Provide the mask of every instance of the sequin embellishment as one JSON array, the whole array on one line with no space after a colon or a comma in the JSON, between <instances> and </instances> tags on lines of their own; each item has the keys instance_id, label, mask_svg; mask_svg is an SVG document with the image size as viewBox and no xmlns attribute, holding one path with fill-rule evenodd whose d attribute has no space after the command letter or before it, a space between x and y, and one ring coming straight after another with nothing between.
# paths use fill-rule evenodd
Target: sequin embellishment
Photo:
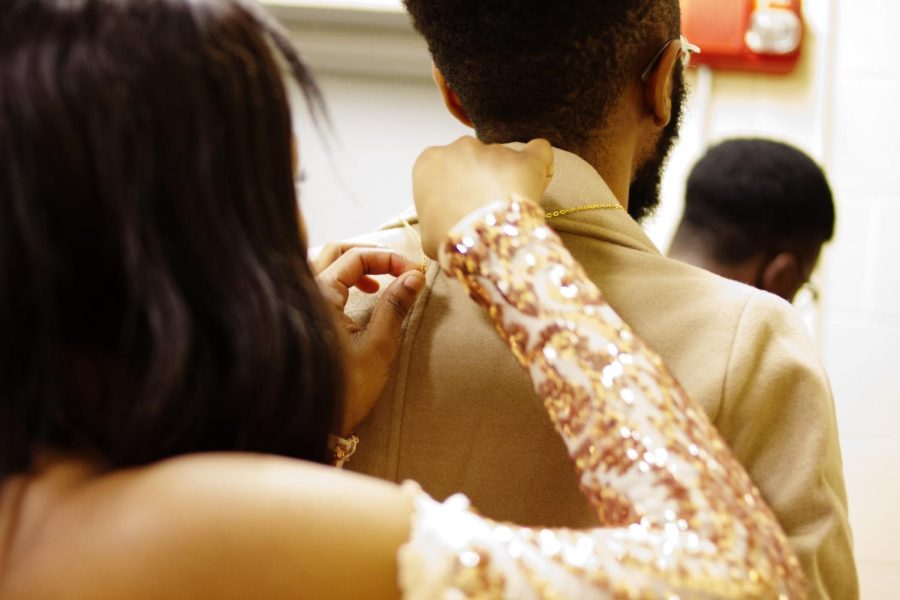
<instances>
[{"instance_id":1,"label":"sequin embellishment","mask_svg":"<svg viewBox=\"0 0 900 600\"><path fill-rule=\"evenodd\" d=\"M473 299L487 309L497 329L529 375L573 461L582 490L598 514L602 527L593 530L529 529L479 518L460 495L439 504L412 486L416 509L411 540L401 551L401 580L408 598L805 598L803 574L775 517L702 410L691 403L661 361L624 323L545 223L542 209L527 200L517 199L488 206L459 223L441 250L441 265L468 289Z\"/></svg>"}]
</instances>

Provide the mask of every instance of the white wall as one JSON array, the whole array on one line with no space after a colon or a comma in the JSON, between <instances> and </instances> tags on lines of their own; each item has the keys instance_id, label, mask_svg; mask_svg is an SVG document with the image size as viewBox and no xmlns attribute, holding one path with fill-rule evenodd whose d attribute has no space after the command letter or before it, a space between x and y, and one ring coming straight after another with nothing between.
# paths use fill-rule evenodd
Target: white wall
<instances>
[{"instance_id":1,"label":"white wall","mask_svg":"<svg viewBox=\"0 0 900 600\"><path fill-rule=\"evenodd\" d=\"M389 82L356 76L337 76L325 74L317 78L328 104L334 126L333 134L316 135L315 129L304 123L300 123L301 162L305 177L301 189L301 206L308 225L311 245L319 245L329 240L344 239L368 232L407 208L412 202L411 170L415 160L425 147L448 143L468 131L444 112L438 92L427 79L400 79ZM323 140L330 148L323 147Z\"/></svg>"},{"instance_id":2,"label":"white wall","mask_svg":"<svg viewBox=\"0 0 900 600\"><path fill-rule=\"evenodd\" d=\"M832 113L826 122L833 129L827 157L839 202L840 217L837 237L826 258L827 281L822 329L823 351L835 390L844 446L845 470L849 486L858 560L866 598L897 598L900 594L900 523L893 511L900 507L900 381L896 375L900 358L900 266L900 189L895 178L900 168L900 128L896 116L900 100L900 66L896 61L896 38L900 24L900 3L893 0L842 0L836 3L836 30Z\"/></svg>"},{"instance_id":3,"label":"white wall","mask_svg":"<svg viewBox=\"0 0 900 600\"><path fill-rule=\"evenodd\" d=\"M681 210L682 183L690 166L708 144L733 135L764 135L792 142L823 162L830 172L838 207L838 230L815 276L824 292L820 309L807 314L830 374L836 398L858 562L865 600L900 598L900 521L892 512L900 503L900 382L895 370L900 370L900 267L900 187L893 181L900 167L900 128L896 118L900 88L900 63L892 57L900 21L900 3L893 0L807 0L805 5L809 26L804 59L796 73L786 77L701 72L693 81L694 91L680 146L672 157L664 184L664 201L658 216L647 225L651 236L664 250ZM427 76L428 59L421 45L400 32L402 18L373 33L364 28L350 33L294 24L301 47L320 69L320 79L337 126L333 168L302 124L306 180L303 205L314 243L353 236L371 229L410 203L410 168L419 151L430 144L447 143L466 131L445 114Z\"/></svg>"}]
</instances>

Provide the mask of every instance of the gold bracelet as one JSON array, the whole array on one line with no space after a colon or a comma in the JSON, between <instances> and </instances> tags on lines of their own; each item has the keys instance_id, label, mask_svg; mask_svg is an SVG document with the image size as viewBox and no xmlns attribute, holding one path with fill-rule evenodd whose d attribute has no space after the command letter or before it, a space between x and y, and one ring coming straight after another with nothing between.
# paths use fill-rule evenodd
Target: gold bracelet
<instances>
[{"instance_id":1,"label":"gold bracelet","mask_svg":"<svg viewBox=\"0 0 900 600\"><path fill-rule=\"evenodd\" d=\"M348 439L333 434L329 434L328 442L328 446L332 453L332 465L340 470L347 463L358 447L359 439L355 434L350 435Z\"/></svg>"}]
</instances>

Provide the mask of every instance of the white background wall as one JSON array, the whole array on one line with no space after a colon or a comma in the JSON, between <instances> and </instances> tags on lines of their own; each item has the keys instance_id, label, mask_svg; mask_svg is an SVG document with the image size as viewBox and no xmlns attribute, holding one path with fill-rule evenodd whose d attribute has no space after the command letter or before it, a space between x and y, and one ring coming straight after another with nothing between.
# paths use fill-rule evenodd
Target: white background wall
<instances>
[{"instance_id":1,"label":"white background wall","mask_svg":"<svg viewBox=\"0 0 900 600\"><path fill-rule=\"evenodd\" d=\"M900 358L900 222L900 188L897 177L900 166L900 126L896 117L900 101L900 65L896 60L896 39L900 25L900 4L894 0L842 0L835 5L833 81L830 91L834 106L825 122L830 131L826 154L839 201L840 218L837 238L826 258L824 273L827 282L822 327L822 347L837 399L858 560L866 598L900 598L900 521L894 511L900 508L900 432L900 380L897 375Z\"/></svg>"},{"instance_id":2,"label":"white background wall","mask_svg":"<svg viewBox=\"0 0 900 600\"><path fill-rule=\"evenodd\" d=\"M411 169L417 157L426 146L447 143L466 133L465 129L443 111L437 91L428 80L399 79L389 82L363 77L322 74L317 80L324 92L331 115L333 133L324 135L327 148L320 137L309 133L315 129L300 123L301 157L304 180L301 186L301 206L307 222L312 245L366 233L403 210L412 203Z\"/></svg>"},{"instance_id":3,"label":"white background wall","mask_svg":"<svg viewBox=\"0 0 900 600\"><path fill-rule=\"evenodd\" d=\"M647 230L664 250L681 210L682 183L690 166L708 144L732 135L765 135L794 143L822 162L829 171L838 204L838 231L815 277L824 291L819 309L808 316L832 380L841 431L857 558L865 600L900 598L900 517L893 512L900 507L900 269L900 188L895 181L900 167L900 62L894 57L900 22L900 2L892 0L807 0L805 7L809 24L804 60L796 72L786 78L705 72L694 79L694 93L680 144L671 161L665 181L664 203ZM428 59L423 47L397 19L377 20L377 31L343 14L322 19L328 23L310 26L304 14L292 26L308 59L315 65L335 123L330 162L307 124L300 124L306 178L302 203L314 244L364 233L410 204L410 169L417 155L425 146L449 142L466 131L446 114L428 78ZM392 0L368 0L385 6Z\"/></svg>"}]
</instances>

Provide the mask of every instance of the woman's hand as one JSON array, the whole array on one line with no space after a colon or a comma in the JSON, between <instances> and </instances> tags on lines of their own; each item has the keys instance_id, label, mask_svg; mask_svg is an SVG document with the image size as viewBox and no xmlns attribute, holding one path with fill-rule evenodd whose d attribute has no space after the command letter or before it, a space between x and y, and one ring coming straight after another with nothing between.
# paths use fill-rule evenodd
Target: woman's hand
<instances>
[{"instance_id":1,"label":"woman's hand","mask_svg":"<svg viewBox=\"0 0 900 600\"><path fill-rule=\"evenodd\" d=\"M423 249L428 256L436 258L438 249L451 227L471 212L496 200L507 199L514 193L534 201L539 201L553 174L553 154L551 145L545 140L533 140L519 151L500 145L486 145L471 137L463 137L448 146L430 148L424 151L415 164L413 172L415 201L419 220Z\"/></svg>"},{"instance_id":2,"label":"woman's hand","mask_svg":"<svg viewBox=\"0 0 900 600\"><path fill-rule=\"evenodd\" d=\"M400 328L426 281L419 269L419 264L392 251L371 247L356 247L339 249L317 260L314 268L319 271L316 280L328 304L335 309L340 323L348 335L345 354L347 387L343 418L338 435L347 436L366 418L374 406L389 378L391 367L399 347ZM358 287L370 292L378 289L378 284L368 276L388 274L396 277L378 299L367 327L362 328L345 314L344 310L351 288ZM334 261L328 264L330 256Z\"/></svg>"},{"instance_id":3,"label":"woman's hand","mask_svg":"<svg viewBox=\"0 0 900 600\"><path fill-rule=\"evenodd\" d=\"M310 255L309 262L313 275L317 276L333 263L341 256L353 248L373 248L384 249L384 246L378 244L350 241L339 241L327 243L319 249L314 249L310 251ZM355 287L361 291L368 294L376 293L380 288L379 283L374 279L365 276L356 283Z\"/></svg>"}]
</instances>

